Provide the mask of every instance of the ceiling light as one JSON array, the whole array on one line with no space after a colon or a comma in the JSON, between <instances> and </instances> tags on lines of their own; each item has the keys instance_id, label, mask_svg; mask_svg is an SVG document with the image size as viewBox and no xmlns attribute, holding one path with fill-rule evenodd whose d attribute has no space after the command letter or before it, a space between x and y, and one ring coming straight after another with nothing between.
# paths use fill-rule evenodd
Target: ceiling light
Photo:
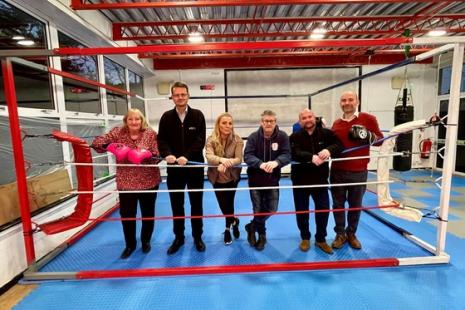
<instances>
[{"instance_id":1,"label":"ceiling light","mask_svg":"<svg viewBox=\"0 0 465 310\"><path fill-rule=\"evenodd\" d=\"M35 45L35 42L31 40L21 40L16 43L19 45L26 46L30 46Z\"/></svg>"},{"instance_id":2,"label":"ceiling light","mask_svg":"<svg viewBox=\"0 0 465 310\"><path fill-rule=\"evenodd\" d=\"M326 29L322 28L315 28L312 32L309 37L311 39L322 39L324 38L327 31Z\"/></svg>"},{"instance_id":3,"label":"ceiling light","mask_svg":"<svg viewBox=\"0 0 465 310\"><path fill-rule=\"evenodd\" d=\"M444 30L439 29L435 30L432 30L427 33L428 37L429 36L435 37L442 36L446 35L446 31Z\"/></svg>"},{"instance_id":4,"label":"ceiling light","mask_svg":"<svg viewBox=\"0 0 465 310\"><path fill-rule=\"evenodd\" d=\"M325 34L319 33L313 33L310 35L310 39L323 39L325 36Z\"/></svg>"},{"instance_id":5,"label":"ceiling light","mask_svg":"<svg viewBox=\"0 0 465 310\"><path fill-rule=\"evenodd\" d=\"M204 38L202 34L198 32L192 32L194 33L190 33L188 37L189 42L194 43L199 43L204 41Z\"/></svg>"},{"instance_id":6,"label":"ceiling light","mask_svg":"<svg viewBox=\"0 0 465 310\"><path fill-rule=\"evenodd\" d=\"M16 35L11 38L14 40L23 40L26 38L24 36Z\"/></svg>"},{"instance_id":7,"label":"ceiling light","mask_svg":"<svg viewBox=\"0 0 465 310\"><path fill-rule=\"evenodd\" d=\"M317 34L323 34L327 33L327 30L323 28L317 28L313 30L312 33Z\"/></svg>"}]
</instances>

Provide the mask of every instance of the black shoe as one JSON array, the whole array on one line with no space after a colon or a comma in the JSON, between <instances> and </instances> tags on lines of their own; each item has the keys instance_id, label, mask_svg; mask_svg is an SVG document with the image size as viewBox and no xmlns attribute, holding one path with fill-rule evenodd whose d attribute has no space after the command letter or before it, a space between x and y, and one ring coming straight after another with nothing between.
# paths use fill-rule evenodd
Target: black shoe
<instances>
[{"instance_id":1,"label":"black shoe","mask_svg":"<svg viewBox=\"0 0 465 310\"><path fill-rule=\"evenodd\" d=\"M264 249L266 242L266 235L264 234L259 234L259 238L255 245L255 249L259 251L262 251Z\"/></svg>"},{"instance_id":2,"label":"black shoe","mask_svg":"<svg viewBox=\"0 0 465 310\"><path fill-rule=\"evenodd\" d=\"M123 251L120 256L121 259L126 259L134 252L135 248L136 247L126 247Z\"/></svg>"},{"instance_id":3,"label":"black shoe","mask_svg":"<svg viewBox=\"0 0 465 310\"><path fill-rule=\"evenodd\" d=\"M235 221L232 226L233 230L233 235L235 239L238 239L240 237L239 224L240 223L239 218L235 218Z\"/></svg>"},{"instance_id":4,"label":"black shoe","mask_svg":"<svg viewBox=\"0 0 465 310\"><path fill-rule=\"evenodd\" d=\"M229 245L232 244L232 239L231 234L229 229L226 229L224 232L224 243L225 245Z\"/></svg>"},{"instance_id":5,"label":"black shoe","mask_svg":"<svg viewBox=\"0 0 465 310\"><path fill-rule=\"evenodd\" d=\"M256 237L253 223L250 223L245 225L245 229L247 233L247 239L250 245L251 246L255 246L256 242Z\"/></svg>"},{"instance_id":6,"label":"black shoe","mask_svg":"<svg viewBox=\"0 0 465 310\"><path fill-rule=\"evenodd\" d=\"M143 243L142 246L142 252L145 254L149 253L151 251L151 247L150 243Z\"/></svg>"},{"instance_id":7,"label":"black shoe","mask_svg":"<svg viewBox=\"0 0 465 310\"><path fill-rule=\"evenodd\" d=\"M180 247L184 245L184 239L181 239L175 238L172 244L168 249L167 252L168 255L171 255L177 252L180 248Z\"/></svg>"},{"instance_id":8,"label":"black shoe","mask_svg":"<svg viewBox=\"0 0 465 310\"><path fill-rule=\"evenodd\" d=\"M204 252L206 248L205 244L204 243L201 238L197 238L199 239L194 239L194 243L196 248L198 252Z\"/></svg>"}]
</instances>

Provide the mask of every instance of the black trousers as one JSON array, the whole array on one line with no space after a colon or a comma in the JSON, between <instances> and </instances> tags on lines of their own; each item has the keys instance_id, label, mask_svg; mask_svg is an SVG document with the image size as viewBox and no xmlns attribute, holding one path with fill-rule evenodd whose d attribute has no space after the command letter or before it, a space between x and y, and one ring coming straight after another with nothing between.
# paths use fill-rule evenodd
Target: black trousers
<instances>
[{"instance_id":1,"label":"black trousers","mask_svg":"<svg viewBox=\"0 0 465 310\"><path fill-rule=\"evenodd\" d=\"M182 190L186 188L191 189L203 189L204 183L204 170L202 167L196 168L168 168L167 185L168 189L173 190ZM185 216L184 203L185 196L183 192L170 192L169 194L173 216ZM188 192L192 216L203 216L203 207L202 203L203 197L203 192ZM173 231L177 239L184 239L185 219L175 219L173 222ZM196 239L201 237L203 232L203 224L202 217L198 219L191 219L192 231L192 236Z\"/></svg>"},{"instance_id":2,"label":"black trousers","mask_svg":"<svg viewBox=\"0 0 465 310\"><path fill-rule=\"evenodd\" d=\"M296 211L309 211L310 195L315 203L315 210L323 210L325 211L330 210L328 188L294 188L293 191L294 202ZM329 212L315 212L316 232L315 238L317 242L325 242L325 238L327 234L327 227L329 216ZM300 213L296 214L297 224L300 231L301 237L304 240L309 240L311 236L309 228L309 213Z\"/></svg>"},{"instance_id":3,"label":"black trousers","mask_svg":"<svg viewBox=\"0 0 465 310\"><path fill-rule=\"evenodd\" d=\"M224 215L232 215L226 217L225 220L226 224L225 228L230 228L234 221L234 200L237 186L239 181L232 181L227 183L216 183L212 186L216 189L222 189L224 188L233 189L235 190L221 191L215 191L216 197L221 210Z\"/></svg>"},{"instance_id":4,"label":"black trousers","mask_svg":"<svg viewBox=\"0 0 465 310\"><path fill-rule=\"evenodd\" d=\"M135 218L137 215L137 204L139 203L142 217L149 217L153 218L155 214L155 204L157 193L129 193L119 192L120 208L120 212L121 218ZM126 247L135 248L137 243L136 236L136 221L132 220L124 221L123 219L122 224ZM147 220L142 220L142 225L140 238L142 243L150 243L154 227L154 219L149 219ZM158 190L158 184L155 188L149 190Z\"/></svg>"}]
</instances>

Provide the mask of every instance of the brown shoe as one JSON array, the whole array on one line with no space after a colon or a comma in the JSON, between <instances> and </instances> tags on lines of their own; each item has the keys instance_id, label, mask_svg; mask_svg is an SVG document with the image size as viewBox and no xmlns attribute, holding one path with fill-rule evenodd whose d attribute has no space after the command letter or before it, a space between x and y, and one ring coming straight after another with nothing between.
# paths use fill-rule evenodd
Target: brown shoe
<instances>
[{"instance_id":1,"label":"brown shoe","mask_svg":"<svg viewBox=\"0 0 465 310\"><path fill-rule=\"evenodd\" d=\"M347 236L344 234L337 234L335 240L331 243L332 248L336 249L340 249L345 244L347 240Z\"/></svg>"},{"instance_id":2,"label":"brown shoe","mask_svg":"<svg viewBox=\"0 0 465 310\"><path fill-rule=\"evenodd\" d=\"M331 247L324 241L322 242L315 242L316 247L320 248L322 251L328 254L333 254L333 251Z\"/></svg>"},{"instance_id":3,"label":"brown shoe","mask_svg":"<svg viewBox=\"0 0 465 310\"><path fill-rule=\"evenodd\" d=\"M299 246L299 249L304 252L307 252L310 248L310 244L309 240L304 240L306 239L302 240Z\"/></svg>"},{"instance_id":4,"label":"brown shoe","mask_svg":"<svg viewBox=\"0 0 465 310\"><path fill-rule=\"evenodd\" d=\"M353 248L358 250L362 248L362 246L360 242L355 235L356 234L348 234L347 237L349 245Z\"/></svg>"}]
</instances>

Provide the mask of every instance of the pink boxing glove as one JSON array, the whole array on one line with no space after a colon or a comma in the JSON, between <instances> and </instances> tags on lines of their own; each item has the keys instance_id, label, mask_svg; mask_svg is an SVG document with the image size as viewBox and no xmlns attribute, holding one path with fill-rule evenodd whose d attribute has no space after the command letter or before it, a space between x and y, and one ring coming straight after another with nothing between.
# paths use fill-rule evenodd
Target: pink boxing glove
<instances>
[{"instance_id":1,"label":"pink boxing glove","mask_svg":"<svg viewBox=\"0 0 465 310\"><path fill-rule=\"evenodd\" d=\"M128 153L128 161L135 164L141 164L143 160L148 159L149 159L152 157L152 153L149 151L145 149L131 149Z\"/></svg>"},{"instance_id":2,"label":"pink boxing glove","mask_svg":"<svg viewBox=\"0 0 465 310\"><path fill-rule=\"evenodd\" d=\"M107 148L107 151L113 153L117 161L124 161L126 158L128 154L128 153L131 149L127 146L123 144L119 143L110 143Z\"/></svg>"}]
</instances>

